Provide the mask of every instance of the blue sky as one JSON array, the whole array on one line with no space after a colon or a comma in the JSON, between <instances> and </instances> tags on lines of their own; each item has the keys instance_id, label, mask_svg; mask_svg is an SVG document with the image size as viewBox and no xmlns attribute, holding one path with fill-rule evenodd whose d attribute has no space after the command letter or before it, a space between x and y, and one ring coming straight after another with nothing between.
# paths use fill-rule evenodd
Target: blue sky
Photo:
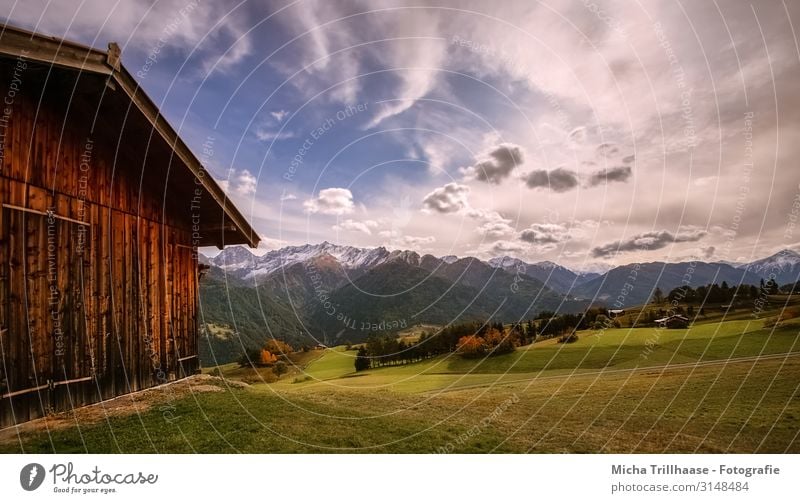
<instances>
[{"instance_id":1,"label":"blue sky","mask_svg":"<svg viewBox=\"0 0 800 503\"><path fill-rule=\"evenodd\" d=\"M531 260L553 260L583 270L639 260L741 260L797 245L800 240L787 229L798 188L797 149L800 144L796 83L800 76L799 56L790 23L800 18L797 8L777 2L752 6L748 3L613 2L413 2L391 1L205 2L197 0L49 2L31 0L2 3L2 12L12 23L103 48L112 39L123 47L123 61L195 151L211 137L215 150L208 167L263 236L263 249L319 241L484 257L508 254Z\"/></svg>"}]
</instances>

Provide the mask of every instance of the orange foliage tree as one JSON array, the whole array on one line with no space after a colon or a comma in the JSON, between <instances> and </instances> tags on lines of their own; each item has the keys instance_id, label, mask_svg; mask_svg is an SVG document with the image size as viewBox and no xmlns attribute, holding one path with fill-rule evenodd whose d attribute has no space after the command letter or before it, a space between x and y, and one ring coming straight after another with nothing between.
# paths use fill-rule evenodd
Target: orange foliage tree
<instances>
[{"instance_id":1,"label":"orange foliage tree","mask_svg":"<svg viewBox=\"0 0 800 503\"><path fill-rule=\"evenodd\" d=\"M457 349L458 353L467 358L474 358L479 357L485 354L485 348L486 344L484 338L474 335L470 335L459 338Z\"/></svg>"},{"instance_id":2,"label":"orange foliage tree","mask_svg":"<svg viewBox=\"0 0 800 503\"><path fill-rule=\"evenodd\" d=\"M518 341L514 334L506 334L505 330L499 330L496 328L488 328L483 336L473 335L465 336L460 338L457 347L457 352L465 358L475 358L487 355L497 355L512 352L518 344Z\"/></svg>"},{"instance_id":3,"label":"orange foliage tree","mask_svg":"<svg viewBox=\"0 0 800 503\"><path fill-rule=\"evenodd\" d=\"M492 354L501 354L511 352L514 350L518 343L517 339L514 334L506 334L505 331L501 331L494 328L489 329L484 337L487 345L492 349Z\"/></svg>"},{"instance_id":4,"label":"orange foliage tree","mask_svg":"<svg viewBox=\"0 0 800 503\"><path fill-rule=\"evenodd\" d=\"M265 342L263 349L275 355L285 355L294 352L292 346L285 342L277 339L270 339Z\"/></svg>"},{"instance_id":5,"label":"orange foliage tree","mask_svg":"<svg viewBox=\"0 0 800 503\"><path fill-rule=\"evenodd\" d=\"M277 356L271 352L265 349L261 349L259 363L263 365L269 365L274 364L277 360Z\"/></svg>"}]
</instances>

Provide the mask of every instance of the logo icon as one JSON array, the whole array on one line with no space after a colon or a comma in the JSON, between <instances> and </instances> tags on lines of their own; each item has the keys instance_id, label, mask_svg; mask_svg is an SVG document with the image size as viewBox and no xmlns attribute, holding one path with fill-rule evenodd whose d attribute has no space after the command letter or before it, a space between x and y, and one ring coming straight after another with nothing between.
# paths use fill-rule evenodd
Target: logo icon
<instances>
[{"instance_id":1,"label":"logo icon","mask_svg":"<svg viewBox=\"0 0 800 503\"><path fill-rule=\"evenodd\" d=\"M37 463L30 463L22 468L20 475L20 483L23 489L27 491L33 491L39 488L43 482L45 477L45 470L43 466Z\"/></svg>"}]
</instances>

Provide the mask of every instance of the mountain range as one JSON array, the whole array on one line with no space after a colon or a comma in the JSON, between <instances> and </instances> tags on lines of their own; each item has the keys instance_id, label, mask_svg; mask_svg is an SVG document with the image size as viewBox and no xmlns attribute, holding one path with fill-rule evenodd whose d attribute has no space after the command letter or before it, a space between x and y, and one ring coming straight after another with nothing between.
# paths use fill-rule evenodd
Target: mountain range
<instances>
[{"instance_id":1,"label":"mountain range","mask_svg":"<svg viewBox=\"0 0 800 503\"><path fill-rule=\"evenodd\" d=\"M209 267L201 281L201 311L204 323L230 328L230 332L209 333L200 356L206 361L231 361L249 347L257 347L271 336L297 344L359 342L371 334L389 333L424 322L437 324L494 318L506 321L528 319L543 311L578 312L591 305L625 307L646 303L657 286L665 293L685 283L694 287L711 283L756 284L772 276L779 284L794 283L800 274L800 255L787 249L769 257L746 264L694 262L670 263L661 262L639 263L615 267L603 273L579 272L549 261L530 263L507 255L485 261L472 257L437 257L408 250L388 250L384 247L361 248L327 243L290 246L258 256L241 246L228 247L213 257L200 257Z\"/></svg>"}]
</instances>

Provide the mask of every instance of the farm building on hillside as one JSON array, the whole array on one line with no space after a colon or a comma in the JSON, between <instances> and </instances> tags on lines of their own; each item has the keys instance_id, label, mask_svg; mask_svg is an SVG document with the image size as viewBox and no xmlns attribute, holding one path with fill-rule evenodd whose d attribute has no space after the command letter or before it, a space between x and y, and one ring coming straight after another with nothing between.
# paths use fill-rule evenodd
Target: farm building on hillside
<instances>
[{"instance_id":1,"label":"farm building on hillside","mask_svg":"<svg viewBox=\"0 0 800 503\"><path fill-rule=\"evenodd\" d=\"M118 46L110 44L107 52L5 26L0 36L0 214L0 426L14 425L54 411L63 411L176 379L198 370L198 246L238 244L258 245L257 235L122 65Z\"/></svg>"},{"instance_id":2,"label":"farm building on hillside","mask_svg":"<svg viewBox=\"0 0 800 503\"><path fill-rule=\"evenodd\" d=\"M663 328L687 328L689 323L689 319L682 315L675 314L670 316L654 320L657 325Z\"/></svg>"}]
</instances>

